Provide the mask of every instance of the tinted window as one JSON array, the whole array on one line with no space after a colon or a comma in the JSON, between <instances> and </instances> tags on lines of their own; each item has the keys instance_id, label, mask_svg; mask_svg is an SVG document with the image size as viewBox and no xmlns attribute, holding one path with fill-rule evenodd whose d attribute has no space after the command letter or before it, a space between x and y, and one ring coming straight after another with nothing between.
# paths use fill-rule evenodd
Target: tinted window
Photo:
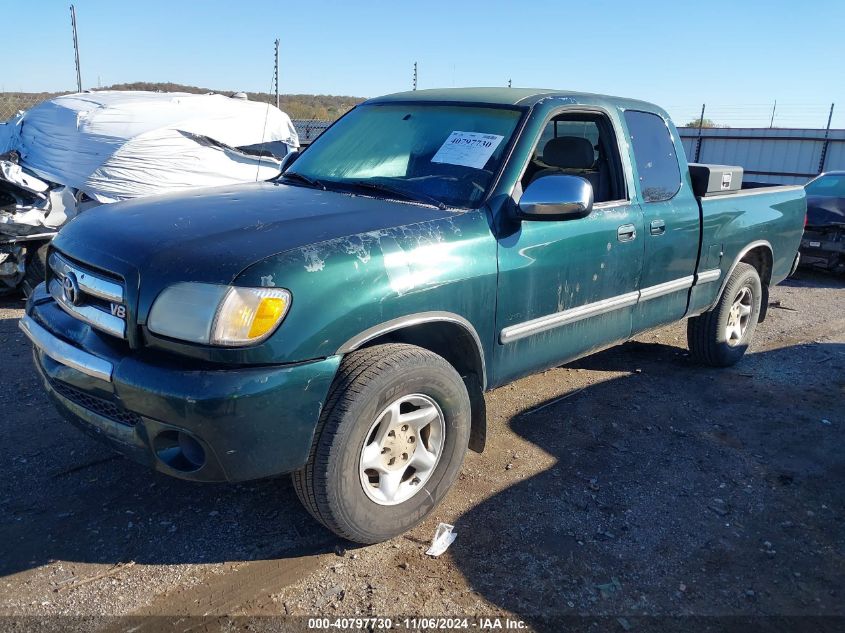
<instances>
[{"instance_id":1,"label":"tinted window","mask_svg":"<svg viewBox=\"0 0 845 633\"><path fill-rule=\"evenodd\" d=\"M812 181L805 186L806 191L808 195L835 197L845 197L845 174L830 174L818 178Z\"/></svg>"},{"instance_id":2,"label":"tinted window","mask_svg":"<svg viewBox=\"0 0 845 633\"><path fill-rule=\"evenodd\" d=\"M609 121L605 115L592 113L573 113L561 114L548 121L533 151L532 157L521 180L523 190L537 178L558 174L578 176L587 180L593 187L594 202L598 203L624 199L626 195L616 139Z\"/></svg>"},{"instance_id":3,"label":"tinted window","mask_svg":"<svg viewBox=\"0 0 845 633\"><path fill-rule=\"evenodd\" d=\"M679 166L674 145L668 127L662 118L654 114L637 111L625 111L625 117L632 142L642 194L646 203L671 199L679 189L681 183Z\"/></svg>"},{"instance_id":4,"label":"tinted window","mask_svg":"<svg viewBox=\"0 0 845 633\"><path fill-rule=\"evenodd\" d=\"M547 124L534 152L534 158L538 160L542 160L542 152L549 140L560 137L573 137L584 138L590 141L594 147L598 147L599 143L599 130L596 121L576 121L568 120L559 117L551 121ZM595 159L599 158L597 150L595 153Z\"/></svg>"}]
</instances>

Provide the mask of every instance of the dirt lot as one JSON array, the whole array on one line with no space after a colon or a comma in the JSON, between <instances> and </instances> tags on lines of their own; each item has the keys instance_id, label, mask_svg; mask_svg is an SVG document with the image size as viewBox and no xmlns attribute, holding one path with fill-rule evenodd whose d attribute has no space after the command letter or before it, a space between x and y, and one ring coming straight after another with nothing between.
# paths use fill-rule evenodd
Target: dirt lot
<instances>
[{"instance_id":1,"label":"dirt lot","mask_svg":"<svg viewBox=\"0 0 845 633\"><path fill-rule=\"evenodd\" d=\"M314 523L299 506L287 478L242 485L198 485L167 478L116 456L62 421L47 402L32 367L29 348L17 328L21 301L0 303L2 378L0 432L5 448L0 461L0 616L55 615L242 614L512 616L539 630L561 630L538 616L609 616L601 630L636 630L642 616L845 616L845 279L805 273L772 291L768 320L758 328L753 353L733 369L700 368L688 361L683 325L651 332L626 345L498 389L487 396L491 431L486 454L469 454L459 482L435 514L407 536L362 549L340 541ZM459 537L439 559L423 555L439 521L454 523Z\"/></svg>"}]
</instances>

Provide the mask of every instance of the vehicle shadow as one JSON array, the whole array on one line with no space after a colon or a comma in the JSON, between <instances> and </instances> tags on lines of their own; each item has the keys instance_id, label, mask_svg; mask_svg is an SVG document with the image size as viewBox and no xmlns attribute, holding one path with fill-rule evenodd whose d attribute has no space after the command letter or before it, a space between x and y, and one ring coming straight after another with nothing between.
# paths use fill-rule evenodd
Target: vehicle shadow
<instances>
[{"instance_id":1,"label":"vehicle shadow","mask_svg":"<svg viewBox=\"0 0 845 633\"><path fill-rule=\"evenodd\" d=\"M521 456L512 454L513 485L466 512L457 522L452 557L473 588L488 601L527 620L539 631L558 631L600 616L613 616L607 630L627 630L642 615L845 615L839 592L845 581L845 516L845 456L840 447L845 414L841 398L845 384L845 345L814 344L749 355L733 369L711 370L694 365L682 348L634 342L584 359L569 366L602 372L630 372L627 376L608 380L513 416L510 429L556 459L550 469L520 480Z\"/></svg>"},{"instance_id":2,"label":"vehicle shadow","mask_svg":"<svg viewBox=\"0 0 845 633\"><path fill-rule=\"evenodd\" d=\"M835 273L817 268L807 267L798 267L798 269L794 275L783 281L778 285L792 287L829 288L845 288L845 275Z\"/></svg>"},{"instance_id":3,"label":"vehicle shadow","mask_svg":"<svg viewBox=\"0 0 845 633\"><path fill-rule=\"evenodd\" d=\"M0 294L0 309L23 309L25 305L25 299L22 294L14 293L8 294Z\"/></svg>"},{"instance_id":4,"label":"vehicle shadow","mask_svg":"<svg viewBox=\"0 0 845 633\"><path fill-rule=\"evenodd\" d=\"M509 421L510 429L555 458L552 467L522 480L523 456L513 456L512 486L468 510L457 522L459 537L448 553L476 591L491 602L530 621L537 630L560 631L561 625L543 618L609 615L634 619L641 614L845 614L837 594L845 584L845 518L845 455L840 447L845 414L842 403L845 345L808 344L748 355L737 367L712 371L692 364L682 347L634 342L582 359L569 367L615 374L563 400L522 412ZM0 575L26 571L54 560L106 563L172 564L297 558L347 545L316 524L300 506L287 478L234 485L194 484L159 475L114 454L63 421L47 401L32 365L30 348L11 318L0 322L3 350L0 434L10 449L0 462Z\"/></svg>"}]
</instances>

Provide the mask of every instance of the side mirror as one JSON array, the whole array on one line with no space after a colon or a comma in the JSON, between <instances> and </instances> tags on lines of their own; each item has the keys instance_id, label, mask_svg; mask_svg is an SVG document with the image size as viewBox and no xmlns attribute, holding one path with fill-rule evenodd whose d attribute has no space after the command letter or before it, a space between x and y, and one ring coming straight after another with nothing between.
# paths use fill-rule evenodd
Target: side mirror
<instances>
[{"instance_id":1,"label":"side mirror","mask_svg":"<svg viewBox=\"0 0 845 633\"><path fill-rule=\"evenodd\" d=\"M592 185L585 179L577 176L567 175L547 175L536 179L527 186L517 206L517 216L526 220L562 220L586 217L591 212L593 204L593 194Z\"/></svg>"},{"instance_id":2,"label":"side mirror","mask_svg":"<svg viewBox=\"0 0 845 633\"><path fill-rule=\"evenodd\" d=\"M300 154L300 150L292 150L285 155L281 160L280 173L284 173L293 163L298 158Z\"/></svg>"}]
</instances>

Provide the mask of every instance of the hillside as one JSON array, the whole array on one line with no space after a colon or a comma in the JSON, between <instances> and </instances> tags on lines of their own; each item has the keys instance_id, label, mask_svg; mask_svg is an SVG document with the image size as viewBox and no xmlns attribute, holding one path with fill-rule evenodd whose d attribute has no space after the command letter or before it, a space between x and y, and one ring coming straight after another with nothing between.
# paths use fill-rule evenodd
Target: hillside
<instances>
[{"instance_id":1,"label":"hillside","mask_svg":"<svg viewBox=\"0 0 845 633\"><path fill-rule=\"evenodd\" d=\"M355 105L363 101L363 98L347 96L298 94L280 94L280 108L294 119L307 119L334 120ZM62 92L49 93L45 92L37 93L5 92L0 94L0 122L18 110L24 110L42 101L66 93ZM175 92L232 94L235 90L217 90L167 82L135 82L110 85L99 90L137 90ZM275 94L247 92L249 100L275 103Z\"/></svg>"},{"instance_id":2,"label":"hillside","mask_svg":"<svg viewBox=\"0 0 845 633\"><path fill-rule=\"evenodd\" d=\"M294 119L309 119L334 120L344 113L353 106L363 101L363 98L347 96L298 94L280 94L280 108ZM106 90L139 90L173 92L203 93L214 92L222 94L232 94L236 90L217 90L167 82L135 82L112 85L101 89ZM247 92L248 98L253 101L274 102L275 96L268 93Z\"/></svg>"}]
</instances>

